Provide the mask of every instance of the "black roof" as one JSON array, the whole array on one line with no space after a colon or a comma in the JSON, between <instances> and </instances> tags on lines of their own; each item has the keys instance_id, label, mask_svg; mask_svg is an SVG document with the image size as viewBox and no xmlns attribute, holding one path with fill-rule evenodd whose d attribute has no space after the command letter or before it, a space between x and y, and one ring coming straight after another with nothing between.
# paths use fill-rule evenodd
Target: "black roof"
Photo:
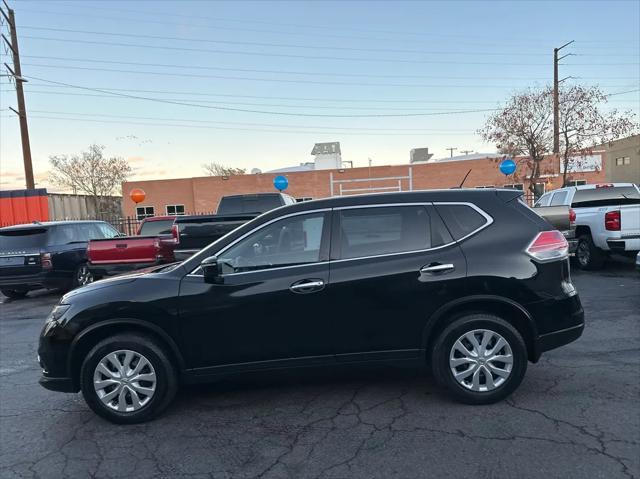
<instances>
[{"instance_id":1,"label":"black roof","mask_svg":"<svg viewBox=\"0 0 640 479\"><path fill-rule=\"evenodd\" d=\"M19 224L0 228L0 231L4 231L28 229L36 229L45 228L50 226L63 225L77 224L86 223L104 223L104 221L98 220L63 220L59 221L54 221L36 222L23 224Z\"/></svg>"},{"instance_id":2,"label":"black roof","mask_svg":"<svg viewBox=\"0 0 640 479\"><path fill-rule=\"evenodd\" d=\"M339 196L302 202L287 207L296 211L323 208L330 208L371 204L424 202L443 201L457 202L476 201L491 195L501 197L505 201L521 196L523 192L519 190L486 188L478 189L458 189L424 190L401 192Z\"/></svg>"}]
</instances>

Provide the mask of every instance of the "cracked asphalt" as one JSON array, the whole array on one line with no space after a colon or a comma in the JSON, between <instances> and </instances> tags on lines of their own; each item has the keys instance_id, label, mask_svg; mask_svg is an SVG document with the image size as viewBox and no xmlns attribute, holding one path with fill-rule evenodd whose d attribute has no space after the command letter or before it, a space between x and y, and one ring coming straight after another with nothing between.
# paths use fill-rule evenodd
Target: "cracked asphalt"
<instances>
[{"instance_id":1,"label":"cracked asphalt","mask_svg":"<svg viewBox=\"0 0 640 479\"><path fill-rule=\"evenodd\" d=\"M148 478L423 478L427 477L522 478L640 478L640 276L630 263L609 263L601 273L572 273L585 308L587 325L584 335L577 342L545 354L538 364L531 365L519 390L505 402L489 406L467 406L450 402L422 369L378 368L335 370L310 370L245 375L227 379L212 386L184 388L171 408L162 417L150 423L132 426L115 426L95 416L85 405L80 395L49 392L38 386L39 369L35 360L38 334L45 317L59 296L49 293L34 293L31 298L0 304L0 478L128 477Z\"/></svg>"}]
</instances>

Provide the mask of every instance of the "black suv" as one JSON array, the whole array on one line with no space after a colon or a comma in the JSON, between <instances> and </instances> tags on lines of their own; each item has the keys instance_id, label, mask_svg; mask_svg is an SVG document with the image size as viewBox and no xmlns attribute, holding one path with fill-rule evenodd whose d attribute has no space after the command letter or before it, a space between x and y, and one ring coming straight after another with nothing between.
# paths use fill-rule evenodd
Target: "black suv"
<instances>
[{"instance_id":1,"label":"black suv","mask_svg":"<svg viewBox=\"0 0 640 479\"><path fill-rule=\"evenodd\" d=\"M22 298L31 290L42 288L59 289L69 289L89 283L93 278L87 266L87 244L90 239L111 238L119 235L118 231L106 222L98 221L58 221L18 225L0 228L0 292L10 298Z\"/></svg>"},{"instance_id":2,"label":"black suv","mask_svg":"<svg viewBox=\"0 0 640 479\"><path fill-rule=\"evenodd\" d=\"M514 391L523 378L528 361L537 362L542 352L578 339L584 329L583 309L570 277L566 239L520 200L521 193L513 190L447 190L340 197L295 204L265 213L215 242L185 262L96 283L68 293L53 310L40 335L39 359L44 372L40 382L47 389L81 393L93 411L114 422L131 423L153 418L171 402L179 383L205 382L219 376L244 371L379 361L429 363L437 380L458 400L476 405L500 400Z\"/></svg>"}]
</instances>

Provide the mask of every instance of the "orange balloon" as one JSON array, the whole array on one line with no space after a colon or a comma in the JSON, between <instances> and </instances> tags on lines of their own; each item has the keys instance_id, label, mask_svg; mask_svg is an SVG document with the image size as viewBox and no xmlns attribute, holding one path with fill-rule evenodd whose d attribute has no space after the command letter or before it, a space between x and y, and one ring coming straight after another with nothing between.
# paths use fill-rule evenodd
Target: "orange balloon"
<instances>
[{"instance_id":1,"label":"orange balloon","mask_svg":"<svg viewBox=\"0 0 640 479\"><path fill-rule=\"evenodd\" d=\"M130 197L136 204L140 203L145 200L146 196L146 194L143 189L135 188L130 193Z\"/></svg>"}]
</instances>

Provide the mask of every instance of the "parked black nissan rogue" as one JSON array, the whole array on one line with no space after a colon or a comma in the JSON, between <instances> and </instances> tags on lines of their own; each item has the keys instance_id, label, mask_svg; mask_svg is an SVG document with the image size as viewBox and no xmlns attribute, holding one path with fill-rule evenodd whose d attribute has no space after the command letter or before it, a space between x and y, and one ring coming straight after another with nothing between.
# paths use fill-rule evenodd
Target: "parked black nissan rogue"
<instances>
[{"instance_id":1,"label":"parked black nissan rogue","mask_svg":"<svg viewBox=\"0 0 640 479\"><path fill-rule=\"evenodd\" d=\"M511 394L521 382L529 362L537 362L542 352L576 340L584 330L583 310L570 276L566 239L520 200L521 192L510 190L446 190L339 197L295 204L270 211L226 235L183 263L156 268L151 271L100 281L68 293L53 310L40 334L39 359L44 372L40 383L49 390L82 392L87 403L98 414L116 423L140 422L156 416L170 403L179 384L208 381L221 375L254 370L370 362L375 361L429 363L436 379L455 399L472 404L492 403Z\"/></svg>"}]
</instances>

